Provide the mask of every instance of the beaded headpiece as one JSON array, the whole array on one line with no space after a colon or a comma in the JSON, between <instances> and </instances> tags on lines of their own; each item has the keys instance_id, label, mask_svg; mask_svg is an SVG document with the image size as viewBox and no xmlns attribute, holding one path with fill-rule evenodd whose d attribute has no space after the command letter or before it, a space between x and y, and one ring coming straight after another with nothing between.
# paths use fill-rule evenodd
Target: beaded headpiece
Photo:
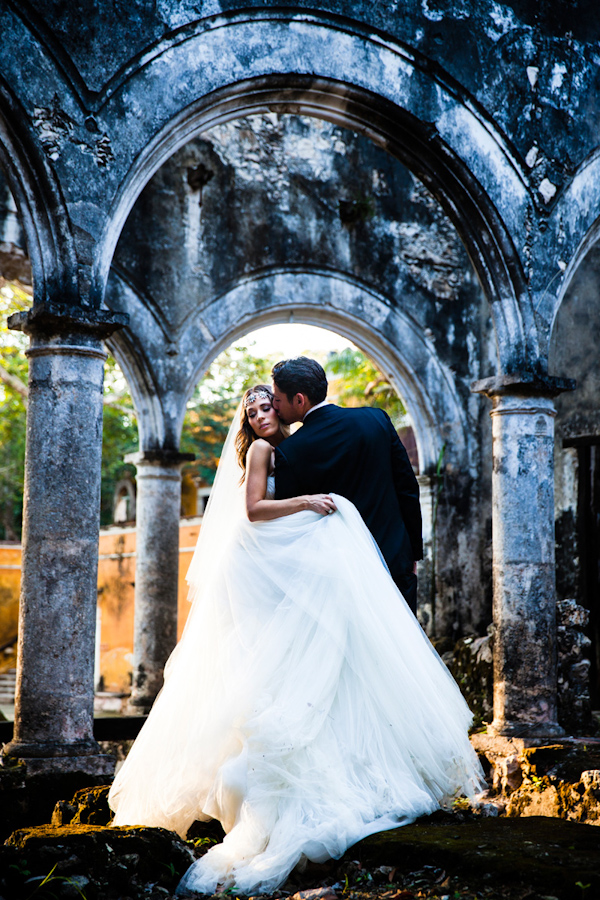
<instances>
[{"instance_id":1,"label":"beaded headpiece","mask_svg":"<svg viewBox=\"0 0 600 900\"><path fill-rule=\"evenodd\" d=\"M272 398L270 394L265 390L256 390L258 391L253 391L247 395L244 405L246 409L251 404L258 399L263 400L267 400L271 403Z\"/></svg>"}]
</instances>

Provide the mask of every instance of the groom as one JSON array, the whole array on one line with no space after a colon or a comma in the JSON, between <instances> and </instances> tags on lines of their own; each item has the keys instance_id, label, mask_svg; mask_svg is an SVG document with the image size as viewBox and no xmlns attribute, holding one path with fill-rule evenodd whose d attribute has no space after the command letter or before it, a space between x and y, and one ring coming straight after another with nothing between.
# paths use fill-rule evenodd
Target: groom
<instances>
[{"instance_id":1,"label":"groom","mask_svg":"<svg viewBox=\"0 0 600 900\"><path fill-rule=\"evenodd\" d=\"M336 492L354 503L378 545L395 582L412 610L416 612L417 588L416 561L423 557L421 516L418 484L406 452L387 414L378 408L341 408L326 402L327 382L325 372L319 363L305 356L278 362L272 369L274 405L282 422L289 424L301 421L304 426L275 449L275 471L276 499L285 499L303 494Z\"/></svg>"}]
</instances>

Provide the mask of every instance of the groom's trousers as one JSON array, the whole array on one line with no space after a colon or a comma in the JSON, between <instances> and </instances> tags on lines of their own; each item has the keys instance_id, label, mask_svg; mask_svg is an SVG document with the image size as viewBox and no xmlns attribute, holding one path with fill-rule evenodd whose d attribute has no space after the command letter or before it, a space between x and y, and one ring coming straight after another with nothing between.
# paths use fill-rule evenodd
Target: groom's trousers
<instances>
[{"instance_id":1,"label":"groom's trousers","mask_svg":"<svg viewBox=\"0 0 600 900\"><path fill-rule=\"evenodd\" d=\"M413 573L408 573L395 576L394 580L397 586L413 613L416 615L417 605L417 576Z\"/></svg>"}]
</instances>

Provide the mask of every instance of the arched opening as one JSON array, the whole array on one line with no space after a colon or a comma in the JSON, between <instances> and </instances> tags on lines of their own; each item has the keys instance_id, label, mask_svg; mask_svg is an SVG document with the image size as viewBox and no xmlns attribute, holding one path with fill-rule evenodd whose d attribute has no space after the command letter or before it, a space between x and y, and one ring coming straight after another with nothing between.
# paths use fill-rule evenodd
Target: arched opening
<instances>
[{"instance_id":1,"label":"arched opening","mask_svg":"<svg viewBox=\"0 0 600 900\"><path fill-rule=\"evenodd\" d=\"M600 699L600 404L600 377L597 362L597 350L600 340L600 317L598 309L598 285L600 277L600 243L591 237L569 277L568 284L555 318L550 342L549 361L552 371L564 372L577 380L577 390L557 397L556 404L558 413L555 445L556 485L557 594L560 600L574 599L589 612L589 621L586 631L592 643L586 654L591 662L590 685L592 708L597 709Z\"/></svg>"},{"instance_id":2,"label":"arched opening","mask_svg":"<svg viewBox=\"0 0 600 900\"><path fill-rule=\"evenodd\" d=\"M219 353L253 328L292 321L328 328L355 342L377 365L405 401L413 423L421 473L431 481L423 487L427 504L439 510L436 527L445 546L445 534L467 529L462 553L481 556L484 512L477 508L482 465L479 446L482 436L474 426L470 383L497 361L484 295L458 233L435 198L411 172L370 138L323 118L271 113L233 119L228 116L180 149L157 171L135 205L121 235L105 297L111 309L129 313L131 326L109 339L109 346L130 380L138 414L141 448L177 450L187 401L196 383ZM432 590L445 597L437 627L454 633L485 628L489 615L489 589L482 590L480 565L449 560L442 549ZM433 496L431 485L444 478L444 493ZM465 571L473 582L469 588L462 582Z\"/></svg>"},{"instance_id":3,"label":"arched opening","mask_svg":"<svg viewBox=\"0 0 600 900\"><path fill-rule=\"evenodd\" d=\"M268 325L239 336L215 358L197 384L188 403L182 431L181 450L195 454L196 459L183 467L184 485L189 490L186 479L194 479L197 486L196 511L186 513L186 500L182 484L182 515L201 514L212 485L221 449L242 393L252 383L271 383L270 372L274 363L281 359L304 355L317 359L324 366L329 382L328 401L343 406L373 405L385 409L409 448L414 469L419 472L418 449L410 416L405 403L380 369L352 342L338 333L311 325L303 325L299 322Z\"/></svg>"},{"instance_id":4,"label":"arched opening","mask_svg":"<svg viewBox=\"0 0 600 900\"><path fill-rule=\"evenodd\" d=\"M25 420L27 401L27 365L24 353L28 342L24 335L11 331L6 324L11 314L27 310L31 306L33 291L32 274L22 222L12 194L0 169L0 366L1 420L3 432L0 446L0 540L15 541L20 539L22 511L23 475L25 440Z\"/></svg>"},{"instance_id":5,"label":"arched opening","mask_svg":"<svg viewBox=\"0 0 600 900\"><path fill-rule=\"evenodd\" d=\"M33 290L31 265L28 254L27 242L19 212L2 170L0 170L0 705L11 718L15 689L21 561L21 544L27 399L28 395L28 365L24 353L28 342L25 336L7 329L7 320L11 314L25 311L31 307Z\"/></svg>"},{"instance_id":6,"label":"arched opening","mask_svg":"<svg viewBox=\"0 0 600 900\"><path fill-rule=\"evenodd\" d=\"M212 361L207 371L203 373L187 405L181 444L182 450L194 453L196 459L183 466L179 540L178 633L182 632L189 610L185 577L202 523L203 507L208 497L224 440L243 391L251 382L270 382L269 369L278 359L304 353L318 358L325 367L331 383L330 400L343 405L378 404L391 414L394 424L402 428L405 441L412 435L411 420L387 379L350 341L320 327L288 324L265 326L249 334L241 334ZM101 632L98 673L101 678L97 706L109 710L128 693L131 675L134 625L133 618L135 567L137 557L135 523L124 520L100 531L99 616ZM115 494L120 510L132 506L131 486L125 478L116 485ZM344 352L353 353L352 362L364 363L364 372L343 368L340 379L338 363L344 365ZM429 555L431 524L425 516L426 545ZM413 459L418 466L418 453L415 441Z\"/></svg>"}]
</instances>

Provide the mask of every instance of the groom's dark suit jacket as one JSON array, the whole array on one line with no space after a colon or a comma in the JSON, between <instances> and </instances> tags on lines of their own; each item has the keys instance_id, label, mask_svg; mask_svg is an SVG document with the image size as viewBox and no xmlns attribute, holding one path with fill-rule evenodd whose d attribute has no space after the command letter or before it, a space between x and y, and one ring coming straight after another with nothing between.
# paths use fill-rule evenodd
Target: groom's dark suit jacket
<instances>
[{"instance_id":1,"label":"groom's dark suit jacket","mask_svg":"<svg viewBox=\"0 0 600 900\"><path fill-rule=\"evenodd\" d=\"M275 450L275 475L276 499L285 499L303 494L336 492L354 503L378 545L394 580L398 583L412 571L413 561L423 558L422 527L418 484L406 452L387 414L382 410L374 408L341 408L331 404L315 410L307 415L301 428Z\"/></svg>"}]
</instances>

